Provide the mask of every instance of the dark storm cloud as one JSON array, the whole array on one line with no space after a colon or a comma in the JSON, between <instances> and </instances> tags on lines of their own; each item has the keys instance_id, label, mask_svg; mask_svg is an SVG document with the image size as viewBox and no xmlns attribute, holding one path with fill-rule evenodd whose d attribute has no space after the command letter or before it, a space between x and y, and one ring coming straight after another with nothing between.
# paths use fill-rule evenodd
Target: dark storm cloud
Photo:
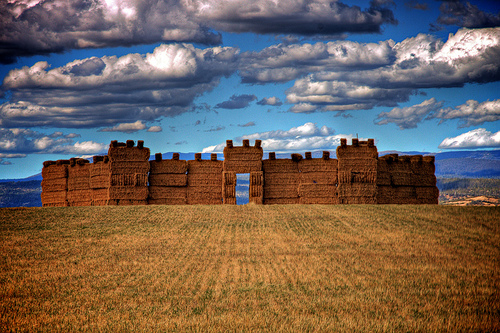
<instances>
[{"instance_id":1,"label":"dark storm cloud","mask_svg":"<svg viewBox=\"0 0 500 333\"><path fill-rule=\"evenodd\" d=\"M210 45L221 44L221 35L213 32L202 22L196 22L179 0L155 0L108 2L97 0L64 0L26 1L17 0L15 1L0 1L0 63L14 63L18 57L61 52L72 49L95 48L157 43L162 41L195 42Z\"/></svg>"},{"instance_id":2,"label":"dark storm cloud","mask_svg":"<svg viewBox=\"0 0 500 333\"><path fill-rule=\"evenodd\" d=\"M209 0L201 2L193 1L194 14L200 21L209 22L210 26L216 29L231 32L252 32L260 34L335 35L343 33L380 33L382 24L398 24L390 7L394 1L370 1L370 7L364 10L357 6L350 6L338 1L292 0L279 0L275 1L259 0L253 1L243 0L229 1Z\"/></svg>"},{"instance_id":3,"label":"dark storm cloud","mask_svg":"<svg viewBox=\"0 0 500 333\"><path fill-rule=\"evenodd\" d=\"M39 62L32 66L10 71L4 80L2 87L3 91L10 91L11 96L8 102L0 105L0 126L9 128L16 127L46 126L53 127L100 127L140 121L152 121L164 116L174 116L192 109L192 102L195 97L215 87L218 83L220 77L230 75L236 70L238 61L238 49L217 47L201 50L187 44L172 44L158 46L153 52L145 55L135 54L128 54L118 58L117 56L76 60L61 67L50 69L48 62Z\"/></svg>"},{"instance_id":4,"label":"dark storm cloud","mask_svg":"<svg viewBox=\"0 0 500 333\"><path fill-rule=\"evenodd\" d=\"M215 106L216 108L231 109L241 109L246 107L253 101L257 99L258 98L254 95L248 94L244 94L240 95L235 95L231 96L229 100L220 103Z\"/></svg>"},{"instance_id":5,"label":"dark storm cloud","mask_svg":"<svg viewBox=\"0 0 500 333\"><path fill-rule=\"evenodd\" d=\"M392 1L371 1L369 8L363 10L356 6L349 6L338 1L300 0L255 1L241 0L224 1L218 0L141 0L104 1L100 0L58 0L32 1L14 0L0 2L0 63L13 63L19 57L62 52L73 49L95 48L149 44L161 42L193 42L209 45L219 45L222 41L221 34L211 29L216 29L229 32L251 32L266 34L324 35L333 36L344 33L379 33L383 24L397 24L391 8Z\"/></svg>"},{"instance_id":6,"label":"dark storm cloud","mask_svg":"<svg viewBox=\"0 0 500 333\"><path fill-rule=\"evenodd\" d=\"M453 1L443 1L440 7L440 14L437 20L437 24L448 25L453 25L461 27L474 28L496 27L500 25L500 13L489 13L481 10L476 6L464 1L458 0Z\"/></svg>"}]
</instances>

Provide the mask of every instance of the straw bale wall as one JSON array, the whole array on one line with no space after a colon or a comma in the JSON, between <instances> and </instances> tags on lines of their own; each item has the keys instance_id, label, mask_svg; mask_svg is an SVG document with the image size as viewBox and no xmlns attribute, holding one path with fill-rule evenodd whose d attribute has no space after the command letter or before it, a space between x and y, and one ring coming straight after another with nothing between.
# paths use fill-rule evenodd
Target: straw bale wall
<instances>
[{"instance_id":1,"label":"straw bale wall","mask_svg":"<svg viewBox=\"0 0 500 333\"><path fill-rule=\"evenodd\" d=\"M226 204L236 204L236 192L235 188L237 180L236 172L230 171L224 171L223 174L222 194L223 198L223 203Z\"/></svg>"},{"instance_id":2,"label":"straw bale wall","mask_svg":"<svg viewBox=\"0 0 500 333\"><path fill-rule=\"evenodd\" d=\"M398 156L397 153L383 156L378 158L378 176L377 183L378 187L377 198L377 202L381 204L437 204L439 193L436 184L434 157L417 155L413 156Z\"/></svg>"},{"instance_id":3,"label":"straw bale wall","mask_svg":"<svg viewBox=\"0 0 500 333\"><path fill-rule=\"evenodd\" d=\"M222 186L223 172L223 161L214 160L215 154L213 155L211 160L201 160L201 155L197 154L195 160L188 161L188 168L187 181L188 185L187 194L187 204L203 204L207 205L214 204L223 204L223 190Z\"/></svg>"},{"instance_id":4,"label":"straw bale wall","mask_svg":"<svg viewBox=\"0 0 500 333\"><path fill-rule=\"evenodd\" d=\"M155 154L155 160L149 161L150 151L139 140L136 147L132 139L123 144L112 140L107 156L95 156L92 165L87 160L73 158L69 160L44 161L42 172L42 203L44 207L64 206L103 205L186 204L236 204L236 181L238 173L249 173L249 202L259 204L438 204L439 191L436 186L434 156L400 156L393 154L379 157L373 140L363 141L353 139L351 145L347 145L347 139L341 139L341 144L337 149L337 159L330 158L330 153L325 151L322 158L311 158L312 152L306 152L304 157L300 154L292 154L290 159L276 159L276 154L271 152L268 160L262 160L263 153L260 140L256 140L254 146L250 146L248 140L243 140L243 146L235 147L229 139L224 150L225 161L217 161L217 154L212 154L210 160L202 160L201 153L195 154L195 159L191 161L179 160L179 154L174 154L171 160L162 160L161 154Z\"/></svg>"},{"instance_id":5,"label":"straw bale wall","mask_svg":"<svg viewBox=\"0 0 500 333\"><path fill-rule=\"evenodd\" d=\"M56 161L46 161L43 163L42 174L43 179L41 183L42 191L41 198L43 207L61 207L68 206L67 198L68 182L68 167L71 161L67 160L60 160Z\"/></svg>"},{"instance_id":6,"label":"straw bale wall","mask_svg":"<svg viewBox=\"0 0 500 333\"><path fill-rule=\"evenodd\" d=\"M92 203L92 191L90 187L90 175L91 165L88 160L82 159L70 159L70 164L68 167L68 185L67 200L69 206L90 206Z\"/></svg>"},{"instance_id":7,"label":"straw bale wall","mask_svg":"<svg viewBox=\"0 0 500 333\"><path fill-rule=\"evenodd\" d=\"M254 146L250 146L248 140L243 140L243 145L235 147L231 140L227 140L226 145L223 151L224 157L224 163L223 165L224 171L229 171L237 173L246 173L262 171L262 163L263 151L261 147L261 140L256 140Z\"/></svg>"},{"instance_id":8,"label":"straw bale wall","mask_svg":"<svg viewBox=\"0 0 500 333\"><path fill-rule=\"evenodd\" d=\"M150 161L149 186L149 191L148 204L178 205L187 204L187 172L188 166L187 161L179 160L178 158L178 154L174 154L173 158L169 160L162 160L161 153L156 153L154 161Z\"/></svg>"},{"instance_id":9,"label":"straw bale wall","mask_svg":"<svg viewBox=\"0 0 500 333\"><path fill-rule=\"evenodd\" d=\"M376 204L377 185L378 152L373 139L366 141L360 141L357 139L352 139L352 145L347 145L347 139L341 139L341 145L337 147L336 153L338 160L338 188L337 188L339 203L344 204Z\"/></svg>"},{"instance_id":10,"label":"straw bale wall","mask_svg":"<svg viewBox=\"0 0 500 333\"><path fill-rule=\"evenodd\" d=\"M338 181L338 160L329 158L329 152L323 152L323 158L311 158L311 152L306 152L306 158L298 163L300 175L299 182L299 203L304 204L334 204L338 203L337 185Z\"/></svg>"},{"instance_id":11,"label":"straw bale wall","mask_svg":"<svg viewBox=\"0 0 500 333\"><path fill-rule=\"evenodd\" d=\"M299 163L291 159L269 159L262 162L264 183L263 188L263 204L286 204L299 203L299 190L298 186L300 181Z\"/></svg>"},{"instance_id":12,"label":"straw bale wall","mask_svg":"<svg viewBox=\"0 0 500 333\"><path fill-rule=\"evenodd\" d=\"M125 144L112 141L108 150L109 166L110 172L109 205L122 205L147 204L148 196L148 179L150 168L150 161L149 163L150 152L149 148L144 147L142 141L139 140L136 147L133 140L128 140Z\"/></svg>"},{"instance_id":13,"label":"straw bale wall","mask_svg":"<svg viewBox=\"0 0 500 333\"><path fill-rule=\"evenodd\" d=\"M264 192L264 175L262 171L259 171L255 172L251 172L250 174L249 185L249 203L259 204L263 204Z\"/></svg>"}]
</instances>

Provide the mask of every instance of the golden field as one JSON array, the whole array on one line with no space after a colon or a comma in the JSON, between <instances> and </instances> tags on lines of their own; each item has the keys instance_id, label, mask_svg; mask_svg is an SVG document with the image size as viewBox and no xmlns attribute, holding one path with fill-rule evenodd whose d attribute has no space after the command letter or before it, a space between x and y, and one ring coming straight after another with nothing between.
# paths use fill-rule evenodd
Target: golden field
<instances>
[{"instance_id":1,"label":"golden field","mask_svg":"<svg viewBox=\"0 0 500 333\"><path fill-rule=\"evenodd\" d=\"M0 331L185 332L326 332L330 331L413 332L500 331L500 209L496 207L474 207L366 205L290 205L246 206L151 206L0 209Z\"/></svg>"}]
</instances>

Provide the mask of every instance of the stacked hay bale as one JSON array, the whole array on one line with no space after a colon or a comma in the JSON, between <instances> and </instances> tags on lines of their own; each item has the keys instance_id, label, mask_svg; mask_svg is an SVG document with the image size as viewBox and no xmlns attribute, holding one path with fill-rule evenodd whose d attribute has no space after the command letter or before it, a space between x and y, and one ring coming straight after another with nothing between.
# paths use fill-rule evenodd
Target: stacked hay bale
<instances>
[{"instance_id":1,"label":"stacked hay bale","mask_svg":"<svg viewBox=\"0 0 500 333\"><path fill-rule=\"evenodd\" d=\"M211 160L202 160L200 152L195 155L195 160L188 161L188 169L187 180L188 184L187 195L187 204L203 204L205 205L218 204L223 204L222 183L223 161L217 161L217 154L211 154Z\"/></svg>"},{"instance_id":2,"label":"stacked hay bale","mask_svg":"<svg viewBox=\"0 0 500 333\"><path fill-rule=\"evenodd\" d=\"M43 179L41 183L42 189L41 198L43 207L61 207L68 206L67 198L68 180L68 166L70 162L69 160L60 160L56 161L46 161L43 163L42 174Z\"/></svg>"},{"instance_id":3,"label":"stacked hay bale","mask_svg":"<svg viewBox=\"0 0 500 333\"><path fill-rule=\"evenodd\" d=\"M232 171L223 171L223 193L222 191L223 199L223 203L226 204L231 204L235 205L236 203L236 193L235 186L236 188L237 177L236 172Z\"/></svg>"},{"instance_id":4,"label":"stacked hay bale","mask_svg":"<svg viewBox=\"0 0 500 333\"><path fill-rule=\"evenodd\" d=\"M324 150L322 158L312 158L312 154L309 152L305 152L305 159L300 161L298 164L298 168L300 173L299 196L299 204L338 204L337 183L337 179L338 163L336 159L330 159L330 153Z\"/></svg>"},{"instance_id":5,"label":"stacked hay bale","mask_svg":"<svg viewBox=\"0 0 500 333\"><path fill-rule=\"evenodd\" d=\"M263 161L262 167L264 176L263 199L263 204L299 204L299 193L298 189L300 180L299 167L300 155L294 154L292 159L276 159L275 153L272 151L269 155L269 159Z\"/></svg>"},{"instance_id":6,"label":"stacked hay bale","mask_svg":"<svg viewBox=\"0 0 500 333\"><path fill-rule=\"evenodd\" d=\"M250 173L249 184L249 203L262 204L263 200L263 182L262 163L263 151L261 147L261 140L256 140L254 146L250 146L249 140L242 140L242 146L233 146L232 140L226 140L226 146L223 151L224 155L224 159L223 168L224 172L223 177L223 195L225 204L236 204L236 193L235 189L236 185L237 173Z\"/></svg>"},{"instance_id":7,"label":"stacked hay bale","mask_svg":"<svg viewBox=\"0 0 500 333\"><path fill-rule=\"evenodd\" d=\"M338 169L338 189L339 203L344 204L373 204L377 203L376 199L377 189L376 179L377 181L378 154L377 149L374 145L374 140L370 139L367 141L360 141L357 139L352 139L352 146L347 145L346 139L341 139L341 146L337 147Z\"/></svg>"},{"instance_id":8,"label":"stacked hay bale","mask_svg":"<svg viewBox=\"0 0 500 333\"><path fill-rule=\"evenodd\" d=\"M110 165L108 156L93 156L93 162L90 168L90 186L92 193L92 206L101 206L108 205L109 200L110 174Z\"/></svg>"},{"instance_id":9,"label":"stacked hay bale","mask_svg":"<svg viewBox=\"0 0 500 333\"><path fill-rule=\"evenodd\" d=\"M261 140L256 140L253 148L249 144L249 140L243 140L243 146L233 146L232 140L226 140L226 146L223 151L224 155L224 171L231 171L237 173L249 173L262 171L262 163L263 151L261 147Z\"/></svg>"},{"instance_id":10,"label":"stacked hay bale","mask_svg":"<svg viewBox=\"0 0 500 333\"><path fill-rule=\"evenodd\" d=\"M377 183L378 189L377 198L377 202L381 204L437 204L438 200L439 192L436 186L436 178L434 174L435 170L433 156L424 157L420 155L412 156L399 156L396 154L384 155L378 159L378 168Z\"/></svg>"},{"instance_id":11,"label":"stacked hay bale","mask_svg":"<svg viewBox=\"0 0 500 333\"><path fill-rule=\"evenodd\" d=\"M179 160L179 153L174 153L171 160L163 160L161 153L156 153L154 161L150 161L149 186L149 194L148 203L151 204L178 205L187 204L187 175L188 165L186 160Z\"/></svg>"},{"instance_id":12,"label":"stacked hay bale","mask_svg":"<svg viewBox=\"0 0 500 333\"><path fill-rule=\"evenodd\" d=\"M150 167L149 159L150 153L150 149L143 146L143 141L139 140L136 148L133 140L127 140L126 144L115 141L111 142L108 152L110 167L109 205L143 205L147 204L148 196L148 175Z\"/></svg>"},{"instance_id":13,"label":"stacked hay bale","mask_svg":"<svg viewBox=\"0 0 500 333\"><path fill-rule=\"evenodd\" d=\"M90 206L92 203L92 191L90 187L90 172L91 166L88 160L80 158L70 158L70 164L68 168L68 191L67 198L69 206Z\"/></svg>"}]
</instances>

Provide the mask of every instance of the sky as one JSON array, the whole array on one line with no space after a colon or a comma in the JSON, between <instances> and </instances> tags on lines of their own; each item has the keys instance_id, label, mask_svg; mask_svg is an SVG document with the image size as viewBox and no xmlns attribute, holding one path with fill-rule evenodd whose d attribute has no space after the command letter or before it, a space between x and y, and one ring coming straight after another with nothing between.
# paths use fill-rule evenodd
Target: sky
<instances>
[{"instance_id":1,"label":"sky","mask_svg":"<svg viewBox=\"0 0 500 333\"><path fill-rule=\"evenodd\" d=\"M106 154L110 141L142 140L152 152L221 152L228 138L238 145L245 139L260 139L264 150L289 153L335 149L343 138L374 138L379 151L435 152L462 149L492 149L500 147L500 1L427 1L236 0L1 0L0 9L0 179L24 178L41 172L43 161Z\"/></svg>"}]
</instances>

